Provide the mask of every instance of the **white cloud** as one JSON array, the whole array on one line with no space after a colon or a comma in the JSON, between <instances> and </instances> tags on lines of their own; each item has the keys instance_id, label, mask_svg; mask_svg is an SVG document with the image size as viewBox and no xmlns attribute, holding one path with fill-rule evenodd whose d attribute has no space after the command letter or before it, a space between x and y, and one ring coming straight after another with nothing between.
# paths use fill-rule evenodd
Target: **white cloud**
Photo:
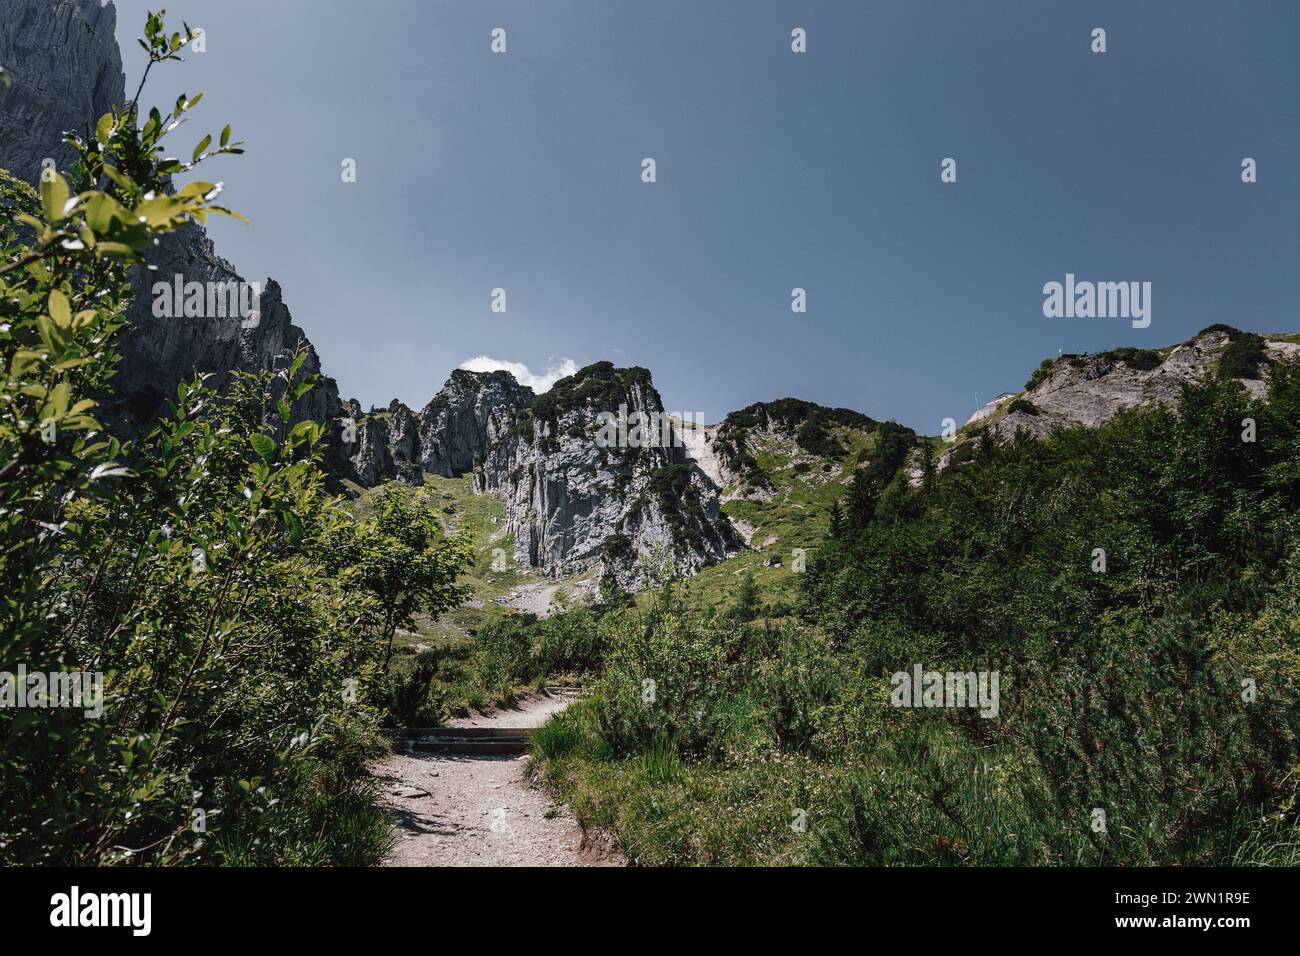
<instances>
[{"instance_id":1,"label":"white cloud","mask_svg":"<svg viewBox=\"0 0 1300 956\"><path fill-rule=\"evenodd\" d=\"M572 375L579 370L575 361L569 358L563 358L556 364L551 365L542 374L534 374L526 364L495 359L485 355L481 355L461 363L459 368L474 372L487 372L501 370L509 371L520 384L530 387L539 394L548 391L559 379Z\"/></svg>"}]
</instances>

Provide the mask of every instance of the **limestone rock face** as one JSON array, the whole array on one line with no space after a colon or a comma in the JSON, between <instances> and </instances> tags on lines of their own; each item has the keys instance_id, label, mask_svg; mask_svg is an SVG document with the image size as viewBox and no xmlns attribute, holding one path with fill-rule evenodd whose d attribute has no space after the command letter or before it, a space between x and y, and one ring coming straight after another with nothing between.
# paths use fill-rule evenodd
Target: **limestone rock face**
<instances>
[{"instance_id":1,"label":"limestone rock face","mask_svg":"<svg viewBox=\"0 0 1300 956\"><path fill-rule=\"evenodd\" d=\"M342 456L348 461L340 473L367 488L391 479L421 485L427 472L450 478L469 473L486 454L490 446L513 425L517 412L528 407L536 396L506 372L476 373L457 369L435 397L418 414L396 399L384 410L363 414L355 400L345 404L344 413L354 424L355 439L341 443Z\"/></svg>"},{"instance_id":2,"label":"limestone rock face","mask_svg":"<svg viewBox=\"0 0 1300 956\"><path fill-rule=\"evenodd\" d=\"M84 135L100 116L125 102L125 80L120 53L115 38L116 12L112 4L103 7L99 0L5 0L0 8L0 62L14 81L8 89L0 83L0 166L26 181L35 182L46 158L55 160L55 168L63 169L75 155L62 141L63 132L76 129Z\"/></svg>"},{"instance_id":3,"label":"limestone rock face","mask_svg":"<svg viewBox=\"0 0 1300 956\"><path fill-rule=\"evenodd\" d=\"M157 282L244 282L232 266L217 255L203 228L193 225L162 238L133 277L135 297L128 313L131 325L119 343L123 358L112 394L102 404L101 417L107 427L130 436L158 416L180 382L208 372L215 387L225 386L231 373L286 369L299 342L310 352L301 371L319 375L322 365L302 330L294 324L278 284L269 279L261 285L260 320L254 325L237 317L155 318L153 290ZM63 132L75 128L85 135L101 115L126 103L125 79L115 35L116 11L99 0L0 0L0 62L13 77L11 87L0 86L0 166L33 183L49 157L62 169L74 158L71 150L62 144ZM337 387L332 379L327 378L294 405L294 420L329 420L340 414Z\"/></svg>"},{"instance_id":4,"label":"limestone rock face","mask_svg":"<svg viewBox=\"0 0 1300 956\"><path fill-rule=\"evenodd\" d=\"M535 397L532 389L521 385L506 371L479 373L456 369L438 395L421 411L418 440L419 454L412 460L419 460L425 471L445 476L467 474L513 423L515 411L531 404Z\"/></svg>"},{"instance_id":5,"label":"limestone rock face","mask_svg":"<svg viewBox=\"0 0 1300 956\"><path fill-rule=\"evenodd\" d=\"M1042 369L1023 393L1002 395L974 414L966 424L987 428L990 439L1000 442L1011 441L1019 431L1040 439L1060 428L1102 425L1124 409L1150 404L1176 405L1183 385L1217 372L1221 360L1235 337L1251 335L1225 326L1213 326L1184 343L1157 350L1118 349L1100 354L1062 356ZM1258 336L1259 364L1238 381L1256 398L1266 395L1270 363L1300 352L1300 345L1278 336ZM938 457L938 468L942 469L970 458L973 446L969 440L955 442ZM920 483L918 472L912 484Z\"/></svg>"},{"instance_id":6,"label":"limestone rock face","mask_svg":"<svg viewBox=\"0 0 1300 956\"><path fill-rule=\"evenodd\" d=\"M665 417L662 402L645 369L618 369L603 361L562 380L516 417L513 430L496 441L475 473L475 488L500 494L507 506L507 531L514 535L516 561L552 576L568 576L599 567L602 577L627 590L636 590L654 568L656 556L670 557L687 573L693 573L744 548L720 507L716 486L687 454L676 424Z\"/></svg>"},{"instance_id":7,"label":"limestone rock face","mask_svg":"<svg viewBox=\"0 0 1300 956\"><path fill-rule=\"evenodd\" d=\"M1191 340L1150 355L1133 355L1120 350L1098 355L1066 356L1056 362L1043 379L1020 396L1040 412L1036 415L1012 408L994 427L999 438L1012 438L1019 427L1038 437L1048 434L1053 427L1074 425L1099 426L1124 409L1151 403L1175 405L1183 385L1197 380L1214 370L1231 337L1227 331L1217 330L1202 333ZM1272 360L1295 351L1296 345L1264 337L1264 353ZM1267 364L1259 369L1258 377L1239 379L1254 396L1263 396L1267 387Z\"/></svg>"},{"instance_id":8,"label":"limestone rock face","mask_svg":"<svg viewBox=\"0 0 1300 956\"><path fill-rule=\"evenodd\" d=\"M209 238L200 227L191 225L163 239L148 255L149 268L137 270L132 278L136 296L128 312L131 325L121 343L123 358L115 384L115 395L105 405L107 423L122 431L131 431L149 423L165 409L165 400L174 396L177 385L199 373L209 373L212 386L224 389L232 372L278 371L287 367L296 348L302 343L309 352L299 374L321 374L321 362L304 331L294 323L278 283L269 278L261 286L256 320L238 316L194 318L154 316L155 287L159 282L174 286L178 275L182 282L245 282L229 263L217 256ZM341 413L337 385L332 378L323 377L319 384L294 404L293 420L331 421Z\"/></svg>"},{"instance_id":9,"label":"limestone rock face","mask_svg":"<svg viewBox=\"0 0 1300 956\"><path fill-rule=\"evenodd\" d=\"M718 488L691 458L678 421L666 418L661 400L645 369L618 369L603 361L557 383L551 392L539 397L504 371L481 373L457 370L423 410L415 414L399 402L364 416L354 401L344 411L356 421L354 440L344 446L348 477L367 488L393 479L418 485L426 472L451 477L473 472L476 492L500 495L507 507L506 531L514 536L516 561L553 577L573 575L598 568L603 576L624 589L635 591L651 568L643 561L658 554L672 559L689 574L744 547L719 507ZM625 428L602 427L601 412Z\"/></svg>"}]
</instances>

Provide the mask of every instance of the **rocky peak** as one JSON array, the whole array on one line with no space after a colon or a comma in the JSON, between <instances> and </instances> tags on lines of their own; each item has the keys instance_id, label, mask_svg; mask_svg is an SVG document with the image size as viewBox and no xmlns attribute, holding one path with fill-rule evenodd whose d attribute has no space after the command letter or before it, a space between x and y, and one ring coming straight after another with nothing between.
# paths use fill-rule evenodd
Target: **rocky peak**
<instances>
[{"instance_id":1,"label":"rocky peak","mask_svg":"<svg viewBox=\"0 0 1300 956\"><path fill-rule=\"evenodd\" d=\"M454 476L470 472L492 444L513 425L516 412L529 406L536 397L531 388L521 385L506 371L497 371L482 373L456 369L443 388L420 414L420 460L425 471L447 476Z\"/></svg>"},{"instance_id":2,"label":"rocky peak","mask_svg":"<svg viewBox=\"0 0 1300 956\"><path fill-rule=\"evenodd\" d=\"M1183 385L1213 373L1234 378L1256 397L1265 395L1271 364L1300 350L1300 340L1295 336L1249 333L1224 325L1213 325L1183 343L1160 349L1119 348L1096 354L1062 356L1042 362L1021 393L1004 395L972 416L967 425L980 425L996 441L1009 441L1019 432L1043 438L1059 427L1099 426L1124 409L1152 403L1172 406L1178 401ZM937 461L940 468L963 461L973 453L970 441L957 441Z\"/></svg>"},{"instance_id":3,"label":"rocky peak","mask_svg":"<svg viewBox=\"0 0 1300 956\"><path fill-rule=\"evenodd\" d=\"M344 470L346 476L367 488L392 479L420 485L426 472L450 478L470 472L498 437L513 427L516 414L527 407L536 397L530 388L519 385L509 373L501 371L480 373L457 369L434 397L418 414L396 399L384 410L361 415L359 405L352 401L347 407L356 424L354 441L345 442L341 450L350 463Z\"/></svg>"},{"instance_id":4,"label":"rocky peak","mask_svg":"<svg viewBox=\"0 0 1300 956\"><path fill-rule=\"evenodd\" d=\"M604 578L630 591L642 583L646 569L641 559L660 552L671 555L688 574L741 549L740 539L720 510L717 487L687 454L678 423L668 417L647 369L617 367L602 361L561 380L517 414L514 426L491 446L475 474L476 490L498 493L507 504L507 532L513 535L516 561L554 576L575 574L599 567Z\"/></svg>"}]
</instances>

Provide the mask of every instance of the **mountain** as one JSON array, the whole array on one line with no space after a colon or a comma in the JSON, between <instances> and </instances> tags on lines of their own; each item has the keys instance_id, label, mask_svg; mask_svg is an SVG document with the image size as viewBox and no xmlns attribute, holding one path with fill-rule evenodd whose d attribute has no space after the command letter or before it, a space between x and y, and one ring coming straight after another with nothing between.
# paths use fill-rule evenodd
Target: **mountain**
<instances>
[{"instance_id":1,"label":"mountain","mask_svg":"<svg viewBox=\"0 0 1300 956\"><path fill-rule=\"evenodd\" d=\"M719 488L687 452L681 421L668 417L648 371L598 362L557 383L541 397L503 371L483 373L456 370L439 393L417 414L398 401L363 416L355 402L347 406L357 418L354 442L348 444L350 481L365 488L391 478L419 485L427 473L450 477L472 473L476 491L499 496L506 504L505 532L513 536L515 561L552 577L571 576L598 568L602 578L619 587L634 591L645 579L642 558L664 551L689 574L742 550L743 543L720 509Z\"/></svg>"},{"instance_id":2,"label":"mountain","mask_svg":"<svg viewBox=\"0 0 1300 956\"><path fill-rule=\"evenodd\" d=\"M321 362L302 329L295 325L278 284L270 278L261 287L259 322L251 327L239 317L155 318L152 291L155 282L245 282L230 263L219 257L202 227L192 225L162 239L148 255L148 269L138 269L133 276L135 298L127 314L131 324L121 341L122 359L113 394L103 405L100 418L114 432L130 436L154 420L165 408L166 400L175 396L177 385L200 372L212 374L211 385L223 387L232 371L277 371L287 366L299 342L308 346L305 374L321 374ZM76 129L89 136L88 123L127 101L121 55L115 38L116 12L111 2L101 6L100 0L4 0L0 25L0 61L13 78L11 87L0 86L0 167L30 182L36 182L47 159L63 169L75 155L62 141L65 131ZM335 380L326 377L293 406L294 420L335 418L340 410Z\"/></svg>"},{"instance_id":3,"label":"mountain","mask_svg":"<svg viewBox=\"0 0 1300 956\"><path fill-rule=\"evenodd\" d=\"M399 401L366 413L356 401L341 402L335 381L327 377L294 405L293 419L342 420L325 463L338 488L357 494L390 480L420 485L427 475L471 476L476 490L501 498L517 564L555 578L597 571L608 582L632 591L645 579L645 557L667 551L690 574L715 568L720 599L738 571L783 568L819 543L836 502L861 475L885 480L905 461L914 481L922 480L921 450L930 444L907 429L848 409L824 407L792 398L749 405L712 426L668 417L648 370L597 362L538 395L506 373L457 371L419 412ZM255 324L237 317L161 318L154 316L152 289L155 281L244 282L234 266L220 257L203 229L193 225L161 240L134 278L135 291L113 394L102 403L105 422L118 433L133 434L158 416L179 383L203 371L220 388L235 371L281 371L301 342L308 347L305 372L321 374L321 362L271 278L263 285ZM935 457L940 470L970 459L983 435L1005 442L1020 434L1043 437L1060 427L1101 424L1123 409L1152 401L1172 404L1184 383L1214 372L1238 379L1256 395L1265 388L1271 362L1300 348L1298 336L1261 336L1215 325L1185 343L1158 350L1123 348L1096 355L1066 355L1042 363L1022 392L1008 393L976 412ZM48 159L61 167L73 158L61 134L127 102L114 7L96 0L1 0L0 61L14 78L11 88L0 87L0 165L33 182Z\"/></svg>"},{"instance_id":4,"label":"mountain","mask_svg":"<svg viewBox=\"0 0 1300 956\"><path fill-rule=\"evenodd\" d=\"M507 530L514 534L516 561L554 575L571 575L600 565L603 577L628 590L638 587L646 573L639 559L661 552L672 557L689 574L741 550L740 540L721 511L717 487L686 452L679 420L668 416L647 369L614 367L610 362L598 362L562 380L516 415L515 427L492 446L475 474L476 488L502 495L507 505Z\"/></svg>"},{"instance_id":5,"label":"mountain","mask_svg":"<svg viewBox=\"0 0 1300 956\"><path fill-rule=\"evenodd\" d=\"M1010 441L1018 432L1041 438L1060 428L1082 425L1092 427L1105 423L1121 410L1154 402L1174 406L1183 385L1211 373L1238 380L1256 398L1266 393L1269 369L1274 362L1300 351L1300 336L1288 334L1259 335L1220 324L1204 329L1190 340L1160 349L1120 348L1092 355L1067 355L1044 360L1021 392L1005 393L975 413L955 436L956 442L937 459L940 468L967 460L973 453L975 439L985 431L997 441Z\"/></svg>"}]
</instances>

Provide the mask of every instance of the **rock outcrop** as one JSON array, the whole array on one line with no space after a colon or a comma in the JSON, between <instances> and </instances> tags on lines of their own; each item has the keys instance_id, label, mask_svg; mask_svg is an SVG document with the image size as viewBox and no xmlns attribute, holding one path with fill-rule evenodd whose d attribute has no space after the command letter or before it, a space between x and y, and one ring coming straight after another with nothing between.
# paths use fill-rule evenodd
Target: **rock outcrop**
<instances>
[{"instance_id":1,"label":"rock outcrop","mask_svg":"<svg viewBox=\"0 0 1300 956\"><path fill-rule=\"evenodd\" d=\"M717 487L687 454L675 421L669 418L645 368L619 369L603 361L562 380L515 416L513 428L493 443L475 474L476 489L500 494L507 506L507 531L514 535L515 560L553 576L573 575L599 567L602 577L629 591L641 586L657 553L671 558L688 574L740 550L744 547L720 508Z\"/></svg>"},{"instance_id":2,"label":"rock outcrop","mask_svg":"<svg viewBox=\"0 0 1300 956\"><path fill-rule=\"evenodd\" d=\"M690 574L744 547L720 508L717 484L691 459L679 421L668 417L646 369L618 369L604 361L583 369L539 397L504 371L481 373L457 369L436 396L417 414L398 401L364 415L355 401L345 405L356 424L346 448L349 478L367 488L392 479L418 485L427 473L451 477L473 472L476 492L500 495L507 507L506 532L513 535L516 562L557 578L599 568L602 577L629 591L639 587L647 571L644 559L661 552Z\"/></svg>"},{"instance_id":3,"label":"rock outcrop","mask_svg":"<svg viewBox=\"0 0 1300 956\"><path fill-rule=\"evenodd\" d=\"M420 485L426 472L452 478L470 472L499 437L512 428L518 413L528 407L536 397L532 390L520 384L507 372L478 373L457 369L433 399L418 414L396 399L387 408L363 414L356 400L346 403L344 413L356 427L343 429L342 451L348 462L342 474L366 488L391 480Z\"/></svg>"},{"instance_id":4,"label":"rock outcrop","mask_svg":"<svg viewBox=\"0 0 1300 956\"><path fill-rule=\"evenodd\" d=\"M1281 337L1244 332L1218 324L1202 331L1189 341L1158 350L1122 348L1099 354L1067 355L1043 363L1022 392L1004 394L975 413L966 424L966 440L957 440L937 458L939 469L968 460L974 452L970 432L984 429L993 441L1011 441L1019 432L1041 439L1057 429L1078 426L1095 427L1105 423L1122 410L1153 403L1175 406L1184 386L1209 374L1224 374L1237 380L1253 395L1260 398L1266 393L1270 364L1300 351L1300 344Z\"/></svg>"},{"instance_id":5,"label":"rock outcrop","mask_svg":"<svg viewBox=\"0 0 1300 956\"><path fill-rule=\"evenodd\" d=\"M1064 355L1041 374L992 426L999 439L1010 439L1019 428L1041 438L1054 428L1074 425L1099 426L1124 409L1151 403L1176 404L1183 386L1215 371L1233 339L1251 336L1226 327L1211 327L1187 342L1160 350L1119 349L1095 355ZM1269 363L1295 351L1296 344L1259 336L1257 357L1244 368L1238 379L1257 398L1266 392Z\"/></svg>"},{"instance_id":6,"label":"rock outcrop","mask_svg":"<svg viewBox=\"0 0 1300 956\"><path fill-rule=\"evenodd\" d=\"M420 413L419 459L424 471L446 476L469 473L489 450L513 425L517 411L530 405L536 397L531 389L518 383L507 371L476 373L457 368L441 390Z\"/></svg>"},{"instance_id":7,"label":"rock outcrop","mask_svg":"<svg viewBox=\"0 0 1300 956\"><path fill-rule=\"evenodd\" d=\"M302 372L319 375L322 364L302 330L294 324L278 284L269 279L261 285L259 317L255 325L241 317L155 318L153 289L156 282L245 282L229 263L218 257L203 228L193 224L162 240L147 254L148 268L137 270L133 278L135 297L128 313L131 325L119 343L123 359L114 383L114 394L104 401L100 416L111 430L128 436L154 420L180 382L208 372L214 385L222 388L233 371L277 371L287 366L300 342L309 350ZM49 158L61 169L73 160L73 152L62 142L64 131L75 129L87 135L99 116L126 103L125 79L115 34L116 14L113 4L102 5L100 0L0 0L0 61L14 82L7 88L0 84L0 166L33 183ZM336 382L323 376L321 383L294 405L294 420L329 420L340 414Z\"/></svg>"}]
</instances>

